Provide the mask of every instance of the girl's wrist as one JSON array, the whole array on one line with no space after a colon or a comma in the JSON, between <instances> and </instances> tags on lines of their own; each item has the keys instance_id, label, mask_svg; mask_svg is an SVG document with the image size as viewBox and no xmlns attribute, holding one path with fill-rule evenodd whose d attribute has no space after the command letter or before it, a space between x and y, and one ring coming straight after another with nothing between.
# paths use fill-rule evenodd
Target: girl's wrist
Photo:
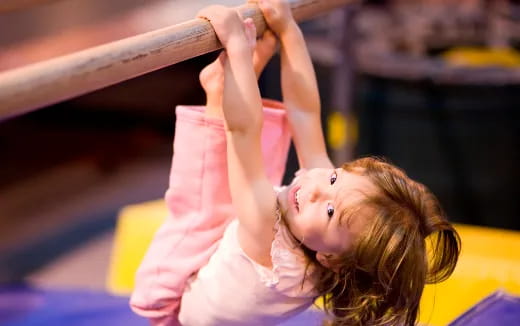
<instances>
[{"instance_id":1,"label":"girl's wrist","mask_svg":"<svg viewBox=\"0 0 520 326\"><path fill-rule=\"evenodd\" d=\"M300 29L296 22L297 21L291 20L285 27L278 35L279 38L282 44L287 41L296 36L297 37L301 36L302 34Z\"/></svg>"}]
</instances>

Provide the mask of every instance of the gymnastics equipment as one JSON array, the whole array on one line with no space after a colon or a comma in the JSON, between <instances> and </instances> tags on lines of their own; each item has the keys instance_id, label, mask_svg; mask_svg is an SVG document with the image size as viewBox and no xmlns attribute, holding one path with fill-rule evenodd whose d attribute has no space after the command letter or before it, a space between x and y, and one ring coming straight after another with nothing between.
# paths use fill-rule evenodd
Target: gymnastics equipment
<instances>
[{"instance_id":1,"label":"gymnastics equipment","mask_svg":"<svg viewBox=\"0 0 520 326\"><path fill-rule=\"evenodd\" d=\"M0 73L0 119L21 114L139 76L146 73L222 48L210 23L202 19L192 19L175 25L56 58ZM290 4L296 21L302 21L355 1L356 0L291 0ZM251 2L236 8L244 18L253 18L259 36L267 28L261 12L255 3Z\"/></svg>"}]
</instances>

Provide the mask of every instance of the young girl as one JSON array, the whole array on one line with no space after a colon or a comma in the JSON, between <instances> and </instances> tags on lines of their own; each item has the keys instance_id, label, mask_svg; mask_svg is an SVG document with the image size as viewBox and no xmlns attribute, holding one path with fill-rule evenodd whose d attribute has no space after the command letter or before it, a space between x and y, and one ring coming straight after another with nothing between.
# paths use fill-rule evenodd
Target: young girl
<instances>
[{"instance_id":1,"label":"young girl","mask_svg":"<svg viewBox=\"0 0 520 326\"><path fill-rule=\"evenodd\" d=\"M452 273L458 257L461 242L456 232L446 219L437 200L424 186L409 179L404 172L380 160L365 158L334 168L327 156L320 123L320 107L314 72L301 32L292 18L288 4L281 0L263 0L258 3L270 28L281 42L282 83L285 111L302 170L289 186L273 190L273 180L278 181L287 150L283 114L277 126L269 123L271 115L282 111L262 110L262 101L257 87L253 52L254 28L250 21L244 25L234 10L212 6L199 14L211 22L226 51L213 66L215 72L220 68L223 88L213 93L205 86L208 97L207 113L203 124L207 130L223 112L225 141L213 134L202 142L223 140L228 160L209 150L222 146L211 144L200 152L205 164L227 164L227 172L206 167L194 179L193 166L176 169L178 155L193 154L176 148L170 184L166 197L173 218L169 230L165 227L158 233L138 274L132 305L134 309L158 323L169 324L179 320L182 325L275 325L308 308L317 297L321 297L334 325L414 325L417 316L419 302L425 283L442 281ZM219 193L216 183L205 184L209 176L222 185ZM176 145L182 148L177 138L182 130L176 129ZM177 109L178 128L182 110ZM198 140L185 139L187 143L194 144ZM275 133L283 137L276 143ZM432 246L427 250L426 239Z\"/></svg>"},{"instance_id":2,"label":"young girl","mask_svg":"<svg viewBox=\"0 0 520 326\"><path fill-rule=\"evenodd\" d=\"M165 196L165 200L170 214L156 234L136 274L135 288L130 301L131 307L135 312L150 319L153 324L162 325L178 325L177 317L180 301L188 278L206 264L217 247L227 225L234 217L228 183L226 148L226 135L223 121L222 104L225 53L222 53L216 60L202 71L199 77L207 98L205 107L191 106L178 106L174 141L174 155L172 163L169 186ZM279 185L284 173L290 141L290 133L281 103L264 100L264 125L262 135L262 149L267 173L273 185ZM276 49L276 39L272 33L266 32L256 45L253 55L254 68L258 77ZM248 30L253 38L254 32L249 24Z\"/></svg>"}]
</instances>

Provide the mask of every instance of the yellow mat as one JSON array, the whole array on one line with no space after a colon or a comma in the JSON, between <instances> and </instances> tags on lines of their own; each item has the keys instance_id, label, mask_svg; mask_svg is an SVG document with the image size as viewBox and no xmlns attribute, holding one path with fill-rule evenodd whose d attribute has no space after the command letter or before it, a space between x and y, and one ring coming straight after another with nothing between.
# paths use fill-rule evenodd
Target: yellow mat
<instances>
[{"instance_id":1,"label":"yellow mat","mask_svg":"<svg viewBox=\"0 0 520 326\"><path fill-rule=\"evenodd\" d=\"M420 321L424 324L439 326L445 325L454 319L474 304L497 289L503 289L511 293L520 295L520 232L502 230L462 225L455 226L462 237L462 253L456 269L450 279L440 284L427 286L421 304ZM162 200L158 200L140 204L127 206L122 209L118 219L109 272L107 280L107 287L113 294L127 295L131 292L134 284L134 274L155 232L166 216L166 206Z\"/></svg>"},{"instance_id":2,"label":"yellow mat","mask_svg":"<svg viewBox=\"0 0 520 326\"><path fill-rule=\"evenodd\" d=\"M474 304L498 289L503 289L510 293L520 295L520 232L515 232L503 230L462 225L455 226L462 239L462 250L458 265L450 278L442 283L427 286L421 302L421 310L420 321L426 324L437 325L444 325L453 320Z\"/></svg>"},{"instance_id":3,"label":"yellow mat","mask_svg":"<svg viewBox=\"0 0 520 326\"><path fill-rule=\"evenodd\" d=\"M134 275L155 233L166 217L167 209L163 200L159 200L126 206L121 210L117 221L112 251L107 280L107 289L114 294L121 295L128 295L132 291L134 284Z\"/></svg>"}]
</instances>

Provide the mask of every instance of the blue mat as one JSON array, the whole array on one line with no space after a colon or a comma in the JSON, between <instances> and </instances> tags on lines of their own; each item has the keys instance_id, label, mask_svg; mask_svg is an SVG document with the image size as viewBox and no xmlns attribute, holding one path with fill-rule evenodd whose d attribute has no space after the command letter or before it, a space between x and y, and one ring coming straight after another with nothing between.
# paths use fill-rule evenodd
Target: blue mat
<instances>
[{"instance_id":1,"label":"blue mat","mask_svg":"<svg viewBox=\"0 0 520 326\"><path fill-rule=\"evenodd\" d=\"M7 286L0 288L0 326L59 326L63 325L86 326L116 326L120 325L129 326L149 326L148 321L136 315L130 310L127 297L116 297L105 293L82 291L65 291L37 289L26 286ZM321 325L323 314L320 310L312 308L281 324L281 326Z\"/></svg>"},{"instance_id":2,"label":"blue mat","mask_svg":"<svg viewBox=\"0 0 520 326\"><path fill-rule=\"evenodd\" d=\"M64 325L85 326L89 325L102 326L124 325L129 326L148 326L148 321L133 314L128 305L128 297L117 297L101 292L44 290L19 285L0 287L0 326L57 326ZM499 291L486 298L452 322L448 326L473 326L520 325L520 298ZM323 315L321 311L314 309L309 310L284 323L283 326L310 325L319 325Z\"/></svg>"},{"instance_id":3,"label":"blue mat","mask_svg":"<svg viewBox=\"0 0 520 326\"><path fill-rule=\"evenodd\" d=\"M21 285L23 286L14 286L0 287L0 326L57 326L64 325L85 326L89 325L104 326L124 325L133 326L147 326L148 322L134 314L128 306L128 298L122 297L117 297L104 293L81 291L61 291L36 289Z\"/></svg>"},{"instance_id":4,"label":"blue mat","mask_svg":"<svg viewBox=\"0 0 520 326\"><path fill-rule=\"evenodd\" d=\"M498 325L511 326L520 325L520 297L515 297L499 290L481 301L463 314L450 324L448 326L494 326Z\"/></svg>"}]
</instances>

